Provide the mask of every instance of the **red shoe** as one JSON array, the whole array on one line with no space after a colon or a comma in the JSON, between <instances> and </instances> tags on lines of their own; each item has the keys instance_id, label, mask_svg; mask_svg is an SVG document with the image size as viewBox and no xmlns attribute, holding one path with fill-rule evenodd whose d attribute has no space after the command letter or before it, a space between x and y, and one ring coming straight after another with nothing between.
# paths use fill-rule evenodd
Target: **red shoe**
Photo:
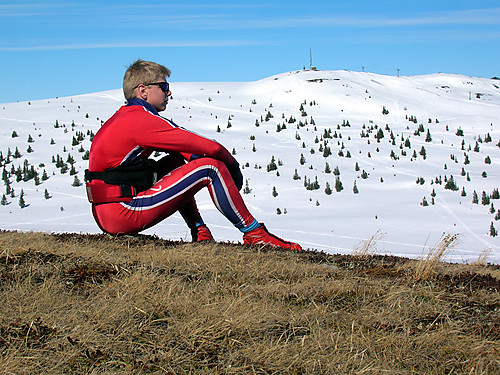
<instances>
[{"instance_id":1,"label":"red shoe","mask_svg":"<svg viewBox=\"0 0 500 375\"><path fill-rule=\"evenodd\" d=\"M283 240L275 235L271 234L262 222L259 227L243 235L244 244L251 245L269 245L286 249L302 250L302 248L299 244Z\"/></svg>"},{"instance_id":2,"label":"red shoe","mask_svg":"<svg viewBox=\"0 0 500 375\"><path fill-rule=\"evenodd\" d=\"M215 241L210 231L206 225L202 225L191 231L192 236L193 238L193 242L200 242L204 241L211 242L215 242Z\"/></svg>"}]
</instances>

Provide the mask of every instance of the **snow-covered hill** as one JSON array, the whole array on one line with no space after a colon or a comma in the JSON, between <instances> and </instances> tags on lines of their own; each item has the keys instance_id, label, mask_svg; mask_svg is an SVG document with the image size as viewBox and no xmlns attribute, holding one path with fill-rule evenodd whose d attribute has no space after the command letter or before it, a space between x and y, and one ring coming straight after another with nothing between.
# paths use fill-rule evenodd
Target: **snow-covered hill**
<instances>
[{"instance_id":1,"label":"snow-covered hill","mask_svg":"<svg viewBox=\"0 0 500 375\"><path fill-rule=\"evenodd\" d=\"M500 200L496 199L500 182L499 168L500 160L500 80L446 74L406 77L395 77L347 71L295 71L252 82L171 83L173 98L163 115L180 125L214 139L225 145L245 167L243 171L247 182L244 198L253 214L277 234L300 243L305 247L333 252L349 253L371 237L376 241L375 252L415 257L438 242L443 233L459 234L459 242L447 259L457 261L472 261L489 252L488 261L500 263L500 236L493 236L500 227ZM0 145L3 180L0 184L6 194L0 209L0 227L4 229L91 232L100 232L92 219L83 184L83 172L87 165L85 154L90 149L91 135L125 102L120 89L92 94L28 102L0 104ZM241 241L241 235L216 210L203 190L197 197L202 214L218 240ZM189 240L188 232L180 216L175 216L147 231L166 238ZM20 207L21 191L26 207ZM474 191L479 203L473 203Z\"/></svg>"}]
</instances>

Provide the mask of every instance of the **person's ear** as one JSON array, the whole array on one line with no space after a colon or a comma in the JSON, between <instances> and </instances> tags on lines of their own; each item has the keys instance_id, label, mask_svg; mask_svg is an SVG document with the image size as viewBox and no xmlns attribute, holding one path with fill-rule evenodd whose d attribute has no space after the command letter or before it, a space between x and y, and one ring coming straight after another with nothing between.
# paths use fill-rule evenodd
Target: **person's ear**
<instances>
[{"instance_id":1,"label":"person's ear","mask_svg":"<svg viewBox=\"0 0 500 375\"><path fill-rule=\"evenodd\" d=\"M137 96L142 99L145 100L147 99L147 86L141 84L136 88L137 92Z\"/></svg>"}]
</instances>

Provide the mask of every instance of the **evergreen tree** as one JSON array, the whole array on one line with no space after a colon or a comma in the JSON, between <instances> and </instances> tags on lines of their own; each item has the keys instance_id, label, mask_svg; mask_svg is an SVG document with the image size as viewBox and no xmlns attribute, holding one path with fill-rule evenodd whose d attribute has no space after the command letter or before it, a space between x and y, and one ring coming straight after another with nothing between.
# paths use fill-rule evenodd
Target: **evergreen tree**
<instances>
[{"instance_id":1,"label":"evergreen tree","mask_svg":"<svg viewBox=\"0 0 500 375\"><path fill-rule=\"evenodd\" d=\"M301 178L298 173L297 169L295 169L293 177L293 180L300 180Z\"/></svg>"},{"instance_id":2,"label":"evergreen tree","mask_svg":"<svg viewBox=\"0 0 500 375\"><path fill-rule=\"evenodd\" d=\"M306 161L306 160L303 154L301 152L301 156L299 162L301 165L304 165Z\"/></svg>"},{"instance_id":3,"label":"evergreen tree","mask_svg":"<svg viewBox=\"0 0 500 375\"><path fill-rule=\"evenodd\" d=\"M490 199L488 195L487 195L485 191L482 192L481 204L484 205L489 205L490 203Z\"/></svg>"},{"instance_id":4,"label":"evergreen tree","mask_svg":"<svg viewBox=\"0 0 500 375\"><path fill-rule=\"evenodd\" d=\"M479 200L477 192L474 189L473 193L473 197L472 202L474 204L478 204L479 202Z\"/></svg>"},{"instance_id":5,"label":"evergreen tree","mask_svg":"<svg viewBox=\"0 0 500 375\"><path fill-rule=\"evenodd\" d=\"M444 187L446 189L454 191L460 190L459 189L456 184L454 180L454 179L452 174L446 183Z\"/></svg>"},{"instance_id":6,"label":"evergreen tree","mask_svg":"<svg viewBox=\"0 0 500 375\"><path fill-rule=\"evenodd\" d=\"M326 195L330 195L332 194L332 190L329 183L327 181L326 184L325 190L324 190Z\"/></svg>"},{"instance_id":7,"label":"evergreen tree","mask_svg":"<svg viewBox=\"0 0 500 375\"><path fill-rule=\"evenodd\" d=\"M24 198L24 192L22 188L19 198L19 204L20 208L24 208L26 205Z\"/></svg>"},{"instance_id":8,"label":"evergreen tree","mask_svg":"<svg viewBox=\"0 0 500 375\"><path fill-rule=\"evenodd\" d=\"M80 179L79 181L78 176L75 175L74 178L74 180L72 184L73 187L79 187L81 184Z\"/></svg>"},{"instance_id":9,"label":"evergreen tree","mask_svg":"<svg viewBox=\"0 0 500 375\"><path fill-rule=\"evenodd\" d=\"M343 190L343 186L339 176L337 176L335 182L335 189L337 192L341 192Z\"/></svg>"},{"instance_id":10,"label":"evergreen tree","mask_svg":"<svg viewBox=\"0 0 500 375\"><path fill-rule=\"evenodd\" d=\"M273 154L270 163L268 164L266 169L268 173L269 172L275 170L279 169L278 168L275 162L275 158Z\"/></svg>"},{"instance_id":11,"label":"evergreen tree","mask_svg":"<svg viewBox=\"0 0 500 375\"><path fill-rule=\"evenodd\" d=\"M432 140L431 133L430 135L430 131L431 130L427 129L427 132L425 141L427 142L431 142Z\"/></svg>"},{"instance_id":12,"label":"evergreen tree","mask_svg":"<svg viewBox=\"0 0 500 375\"><path fill-rule=\"evenodd\" d=\"M0 204L3 206L7 205L8 203L7 199L6 194L3 194Z\"/></svg>"},{"instance_id":13,"label":"evergreen tree","mask_svg":"<svg viewBox=\"0 0 500 375\"><path fill-rule=\"evenodd\" d=\"M490 225L490 229L489 233L491 237L496 237L498 235L498 231L495 228L493 223L492 221Z\"/></svg>"},{"instance_id":14,"label":"evergreen tree","mask_svg":"<svg viewBox=\"0 0 500 375\"><path fill-rule=\"evenodd\" d=\"M426 151L424 147L425 146L422 146L420 152L419 152L421 156L422 156L425 161L426 158Z\"/></svg>"},{"instance_id":15,"label":"evergreen tree","mask_svg":"<svg viewBox=\"0 0 500 375\"><path fill-rule=\"evenodd\" d=\"M45 199L49 199L51 198L49 193L47 189L45 189L44 193L44 197Z\"/></svg>"},{"instance_id":16,"label":"evergreen tree","mask_svg":"<svg viewBox=\"0 0 500 375\"><path fill-rule=\"evenodd\" d=\"M273 186L272 191L272 195L273 197L277 197L278 195L278 193L275 186Z\"/></svg>"},{"instance_id":17,"label":"evergreen tree","mask_svg":"<svg viewBox=\"0 0 500 375\"><path fill-rule=\"evenodd\" d=\"M421 205L425 207L429 205L427 201L425 196L424 196L422 201L421 204Z\"/></svg>"},{"instance_id":18,"label":"evergreen tree","mask_svg":"<svg viewBox=\"0 0 500 375\"><path fill-rule=\"evenodd\" d=\"M354 181L353 188L353 192L354 194L358 194L359 192L356 182L357 181Z\"/></svg>"},{"instance_id":19,"label":"evergreen tree","mask_svg":"<svg viewBox=\"0 0 500 375\"><path fill-rule=\"evenodd\" d=\"M494 188L491 195L491 199L500 199L500 194L498 188Z\"/></svg>"},{"instance_id":20,"label":"evergreen tree","mask_svg":"<svg viewBox=\"0 0 500 375\"><path fill-rule=\"evenodd\" d=\"M244 195L245 194L249 194L251 191L250 187L249 189L249 183L247 178L245 181L245 186L243 190Z\"/></svg>"}]
</instances>

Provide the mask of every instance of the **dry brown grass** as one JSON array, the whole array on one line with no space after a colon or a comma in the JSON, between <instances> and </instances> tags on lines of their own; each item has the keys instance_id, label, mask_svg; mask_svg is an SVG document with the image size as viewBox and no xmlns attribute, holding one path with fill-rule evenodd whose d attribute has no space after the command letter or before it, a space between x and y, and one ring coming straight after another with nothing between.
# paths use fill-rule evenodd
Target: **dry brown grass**
<instances>
[{"instance_id":1,"label":"dry brown grass","mask_svg":"<svg viewBox=\"0 0 500 375\"><path fill-rule=\"evenodd\" d=\"M448 264L433 268L428 277L416 282L414 273L420 261L378 255L358 257L308 252L301 253L249 248L231 244L203 244L174 243L152 238L111 238L101 235L49 235L33 233L2 232L0 239L0 374L353 374L500 374L500 271L498 266Z\"/></svg>"},{"instance_id":2,"label":"dry brown grass","mask_svg":"<svg viewBox=\"0 0 500 375\"><path fill-rule=\"evenodd\" d=\"M415 281L421 281L426 280L430 278L434 275L436 271L436 267L441 263L444 258L456 245L457 239L457 235L444 234L441 238L437 244L425 251L425 255L421 261L416 265L415 270Z\"/></svg>"}]
</instances>

